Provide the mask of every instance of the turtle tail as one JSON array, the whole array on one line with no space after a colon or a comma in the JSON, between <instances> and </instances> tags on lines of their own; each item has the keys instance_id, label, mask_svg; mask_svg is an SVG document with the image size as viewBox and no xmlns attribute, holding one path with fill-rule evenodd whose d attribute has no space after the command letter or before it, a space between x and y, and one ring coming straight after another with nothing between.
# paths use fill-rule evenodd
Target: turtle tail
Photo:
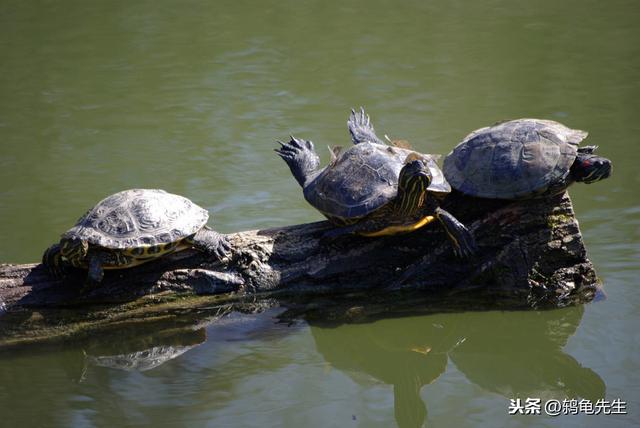
<instances>
[{"instance_id":1,"label":"turtle tail","mask_svg":"<svg viewBox=\"0 0 640 428\"><path fill-rule=\"evenodd\" d=\"M320 161L318 156L311 141L297 139L291 135L291 140L286 143L278 141L281 147L275 150L282 159L286 162L294 176L301 186L304 187L313 172L318 168Z\"/></svg>"}]
</instances>

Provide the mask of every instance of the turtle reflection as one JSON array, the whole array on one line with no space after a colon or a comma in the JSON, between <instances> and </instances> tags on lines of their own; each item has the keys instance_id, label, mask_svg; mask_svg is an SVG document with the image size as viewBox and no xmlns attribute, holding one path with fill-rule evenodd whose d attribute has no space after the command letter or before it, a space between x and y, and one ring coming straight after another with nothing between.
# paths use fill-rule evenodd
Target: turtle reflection
<instances>
[{"instance_id":1,"label":"turtle reflection","mask_svg":"<svg viewBox=\"0 0 640 428\"><path fill-rule=\"evenodd\" d=\"M157 367L183 354L189 350L205 342L207 337L205 327L195 330L182 330L171 336L153 337L151 341L135 342L125 344L109 350L94 350L89 352L100 352L100 355L87 353L87 362L92 365L129 371L146 371Z\"/></svg>"},{"instance_id":2,"label":"turtle reflection","mask_svg":"<svg viewBox=\"0 0 640 428\"><path fill-rule=\"evenodd\" d=\"M313 322L312 331L318 350L333 367L346 372L357 382L363 372L387 384L393 385L395 417L399 427L423 426L427 418L427 408L420 396L420 389L445 373L449 360L472 382L485 389L500 394L506 398L525 397L555 398L559 399L580 397L592 400L604 397L606 384L593 370L581 366L577 360L562 350L570 336L576 331L584 311L581 306L559 310L536 312L531 311L513 312L476 312L389 319L366 324L351 324L329 329Z\"/></svg>"}]
</instances>

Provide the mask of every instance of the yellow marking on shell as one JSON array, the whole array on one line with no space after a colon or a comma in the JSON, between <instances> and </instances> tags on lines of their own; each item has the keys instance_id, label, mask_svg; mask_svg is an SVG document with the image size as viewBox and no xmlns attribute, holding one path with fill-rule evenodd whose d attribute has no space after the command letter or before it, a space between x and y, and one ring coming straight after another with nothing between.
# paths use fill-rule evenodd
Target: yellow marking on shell
<instances>
[{"instance_id":1,"label":"yellow marking on shell","mask_svg":"<svg viewBox=\"0 0 640 428\"><path fill-rule=\"evenodd\" d=\"M145 263L149 261L153 260L153 258L141 259L137 258L133 258L128 264L124 265L103 265L103 269L109 270L120 269L124 269L134 267Z\"/></svg>"},{"instance_id":2,"label":"yellow marking on shell","mask_svg":"<svg viewBox=\"0 0 640 428\"><path fill-rule=\"evenodd\" d=\"M180 247L180 243L168 243L166 244L161 244L149 246L139 247L132 248L124 250L125 254L135 259L145 260L159 257L170 253L176 251L177 248ZM185 247L180 249L187 248Z\"/></svg>"},{"instance_id":3,"label":"yellow marking on shell","mask_svg":"<svg viewBox=\"0 0 640 428\"><path fill-rule=\"evenodd\" d=\"M358 234L363 236L372 237L384 236L410 232L414 231L428 224L434 220L435 216L427 216L412 224L400 225L392 225L375 232L359 232Z\"/></svg>"},{"instance_id":4,"label":"yellow marking on shell","mask_svg":"<svg viewBox=\"0 0 640 428\"><path fill-rule=\"evenodd\" d=\"M159 251L155 253L147 251L153 246L139 247L123 250L123 253L132 259L125 265L103 265L103 269L121 269L134 267L168 254L184 250L192 247L192 245L187 242L181 241L174 243L162 244L158 245Z\"/></svg>"}]
</instances>

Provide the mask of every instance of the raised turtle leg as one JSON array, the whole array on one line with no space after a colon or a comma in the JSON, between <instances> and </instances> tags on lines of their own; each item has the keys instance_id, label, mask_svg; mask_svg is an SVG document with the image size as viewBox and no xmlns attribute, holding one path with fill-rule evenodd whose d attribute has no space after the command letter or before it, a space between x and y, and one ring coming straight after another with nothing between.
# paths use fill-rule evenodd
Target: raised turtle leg
<instances>
[{"instance_id":1,"label":"raised turtle leg","mask_svg":"<svg viewBox=\"0 0 640 428\"><path fill-rule=\"evenodd\" d=\"M356 112L353 108L347 124L352 138L353 143L356 144L368 142L385 145L385 144L381 139L377 137L369 116L365 112L363 107L361 107L359 112Z\"/></svg>"},{"instance_id":2,"label":"raised turtle leg","mask_svg":"<svg viewBox=\"0 0 640 428\"><path fill-rule=\"evenodd\" d=\"M441 223L445 230L453 246L455 255L461 258L467 258L473 255L477 249L474 239L468 229L452 215L439 207L435 209L435 215Z\"/></svg>"},{"instance_id":3,"label":"raised turtle leg","mask_svg":"<svg viewBox=\"0 0 640 428\"><path fill-rule=\"evenodd\" d=\"M194 235L186 240L189 243L195 248L212 256L219 260L221 260L227 256L231 250L231 246L226 236L219 233L206 226Z\"/></svg>"},{"instance_id":4,"label":"raised turtle leg","mask_svg":"<svg viewBox=\"0 0 640 428\"><path fill-rule=\"evenodd\" d=\"M294 176L301 186L304 187L313 172L318 168L320 161L318 156L311 141L297 139L292 136L288 143L278 142L282 146L275 150L282 159L286 162Z\"/></svg>"},{"instance_id":5,"label":"raised turtle leg","mask_svg":"<svg viewBox=\"0 0 640 428\"><path fill-rule=\"evenodd\" d=\"M43 254L42 263L48 270L51 276L55 278L60 278L64 275L65 271L69 264L62 259L61 250L60 244L54 244L47 249Z\"/></svg>"}]
</instances>

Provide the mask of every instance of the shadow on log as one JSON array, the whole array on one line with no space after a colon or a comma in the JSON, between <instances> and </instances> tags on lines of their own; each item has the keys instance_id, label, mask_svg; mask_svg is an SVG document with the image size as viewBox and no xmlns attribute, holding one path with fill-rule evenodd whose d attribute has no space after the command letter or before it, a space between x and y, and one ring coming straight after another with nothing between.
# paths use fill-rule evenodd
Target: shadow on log
<instances>
[{"instance_id":1,"label":"shadow on log","mask_svg":"<svg viewBox=\"0 0 640 428\"><path fill-rule=\"evenodd\" d=\"M266 230L239 232L228 236L235 249L227 263L212 263L196 251L184 251L135 268L107 272L101 286L84 293L78 292L86 273L81 271L72 273L64 281L51 279L41 264L0 265L0 346L64 338L144 322L179 318L184 313L198 308L229 307L258 309L283 304L290 316L321 317L349 321L400 311L430 312L473 309L506 309L556 307L592 300L597 290L597 278L586 252L568 193L551 198L512 202L475 199L453 192L441 205L468 226L475 237L479 248L477 255L469 260L456 259L443 229L431 225L410 234L379 238L345 237L326 245L319 239L330 226L327 221Z\"/></svg>"}]
</instances>

